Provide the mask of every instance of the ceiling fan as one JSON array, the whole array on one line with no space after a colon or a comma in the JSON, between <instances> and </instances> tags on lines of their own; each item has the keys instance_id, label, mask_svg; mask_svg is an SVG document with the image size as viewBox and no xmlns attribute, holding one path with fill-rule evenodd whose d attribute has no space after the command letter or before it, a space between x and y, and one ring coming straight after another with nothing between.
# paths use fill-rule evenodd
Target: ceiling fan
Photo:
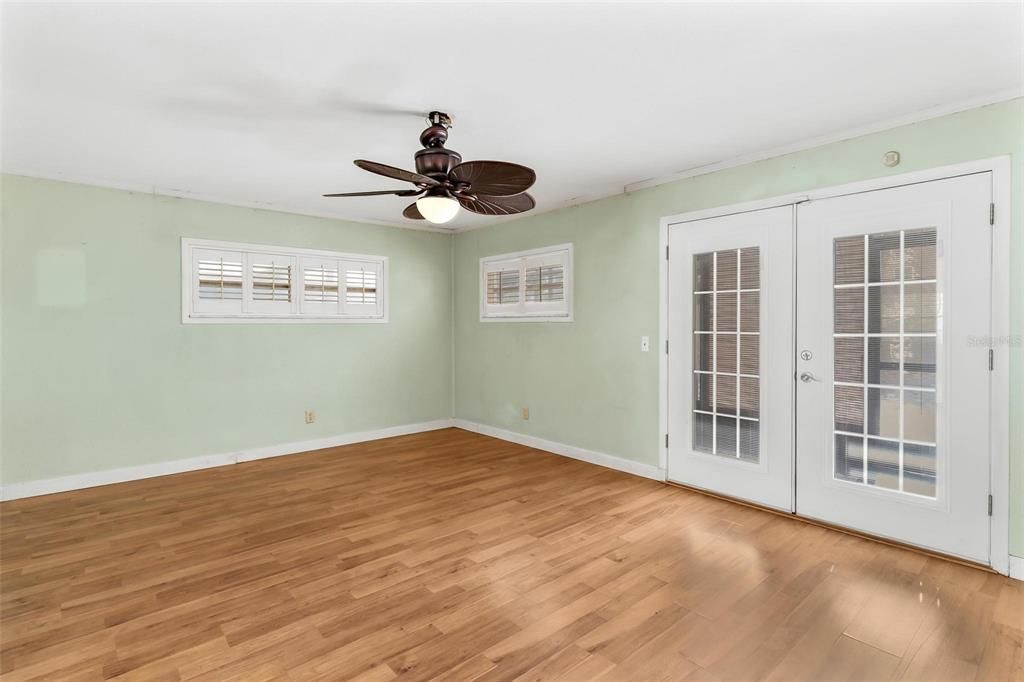
<instances>
[{"instance_id":1,"label":"ceiling fan","mask_svg":"<svg viewBox=\"0 0 1024 682\"><path fill-rule=\"evenodd\" d=\"M433 111L428 116L429 127L420 134L420 141L424 148L415 153L416 173L372 161L355 160L354 164L363 170L414 184L416 189L374 191L328 194L322 196L329 197L392 195L419 198L403 210L403 217L439 224L447 223L455 217L461 207L471 212L486 215L507 215L525 212L535 207L535 201L526 191L537 180L533 169L517 164L487 160L463 162L460 154L444 147L453 120L447 113Z\"/></svg>"}]
</instances>

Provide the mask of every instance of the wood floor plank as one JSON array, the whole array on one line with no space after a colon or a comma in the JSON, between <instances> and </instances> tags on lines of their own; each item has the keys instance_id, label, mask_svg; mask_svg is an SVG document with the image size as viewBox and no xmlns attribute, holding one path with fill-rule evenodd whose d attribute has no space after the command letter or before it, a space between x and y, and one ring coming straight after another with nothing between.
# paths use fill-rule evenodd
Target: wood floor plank
<instances>
[{"instance_id":1,"label":"wood floor plank","mask_svg":"<svg viewBox=\"0 0 1024 682\"><path fill-rule=\"evenodd\" d=\"M368 682L399 680L705 680L823 680L827 679L1024 680L1024 584L972 568L465 431L450 429L0 504L0 679L7 680L357 680Z\"/></svg>"}]
</instances>

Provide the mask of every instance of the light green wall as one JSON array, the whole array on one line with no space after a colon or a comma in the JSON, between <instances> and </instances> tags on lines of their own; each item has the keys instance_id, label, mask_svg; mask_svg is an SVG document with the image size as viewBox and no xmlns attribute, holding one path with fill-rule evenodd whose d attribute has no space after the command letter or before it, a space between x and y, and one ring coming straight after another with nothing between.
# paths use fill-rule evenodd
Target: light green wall
<instances>
[{"instance_id":1,"label":"light green wall","mask_svg":"<svg viewBox=\"0 0 1024 682\"><path fill-rule=\"evenodd\" d=\"M336 221L5 175L2 187L2 333L3 427L0 478L5 484L233 451L445 418L451 413L451 239L448 235ZM389 324L301 324L185 325L181 324L180 238L184 236L346 251L390 256L391 307ZM305 409L316 409L317 423L304 424ZM63 262L64 274L53 270Z\"/></svg>"},{"instance_id":2,"label":"light green wall","mask_svg":"<svg viewBox=\"0 0 1024 682\"><path fill-rule=\"evenodd\" d=\"M1011 322L1015 343L1011 351L1011 551L1024 556L1024 350L1020 341L1024 332L1024 206L1021 193L1024 158L1024 100L1019 99L784 156L457 235L455 242L455 285L456 417L655 465L659 456L658 401L658 317L659 219L663 216L972 160L1013 154L1012 301ZM575 323L482 323L478 322L478 259L483 256L566 242L575 243ZM881 165L883 153L894 148L902 153L902 164L892 170ZM652 352L640 353L640 336L651 336ZM530 421L520 419L521 406L530 406Z\"/></svg>"}]
</instances>

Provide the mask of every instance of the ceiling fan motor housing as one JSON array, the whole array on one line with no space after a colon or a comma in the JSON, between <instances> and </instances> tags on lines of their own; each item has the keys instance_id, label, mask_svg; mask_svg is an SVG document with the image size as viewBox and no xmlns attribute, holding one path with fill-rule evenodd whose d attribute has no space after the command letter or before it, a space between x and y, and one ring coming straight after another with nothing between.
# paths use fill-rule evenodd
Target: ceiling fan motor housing
<instances>
[{"instance_id":1,"label":"ceiling fan motor housing","mask_svg":"<svg viewBox=\"0 0 1024 682\"><path fill-rule=\"evenodd\" d=\"M448 138L448 130L445 124L447 117L436 121L422 132L420 136L420 141L424 148L416 152L415 157L416 172L440 180L444 180L452 168L462 162L462 158L460 154L454 151L446 149L444 145Z\"/></svg>"},{"instance_id":2,"label":"ceiling fan motor housing","mask_svg":"<svg viewBox=\"0 0 1024 682\"><path fill-rule=\"evenodd\" d=\"M451 169L462 162L462 156L457 152L446 149L442 146L430 147L417 151L415 155L415 166L418 173L431 177L443 182Z\"/></svg>"}]
</instances>

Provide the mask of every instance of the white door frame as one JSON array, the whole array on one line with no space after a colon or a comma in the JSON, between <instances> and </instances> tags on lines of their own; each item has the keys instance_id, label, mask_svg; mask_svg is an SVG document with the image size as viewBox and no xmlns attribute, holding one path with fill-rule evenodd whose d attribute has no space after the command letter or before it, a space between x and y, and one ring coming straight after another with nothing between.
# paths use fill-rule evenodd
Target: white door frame
<instances>
[{"instance_id":1,"label":"white door frame","mask_svg":"<svg viewBox=\"0 0 1024 682\"><path fill-rule=\"evenodd\" d=\"M1010 292L1011 156L1002 156L872 179L662 217L659 223L659 336L662 345L659 354L659 464L662 471L667 471L668 398L668 371L666 345L669 326L668 275L668 226L709 218L901 186L983 172L992 172L993 200L995 207L992 241L992 329L994 368L992 373L990 403L992 407L990 427L991 457L990 490L993 498L990 522L991 546L991 568L1004 575L1009 574L1009 343L1000 342L1010 338Z\"/></svg>"}]
</instances>

